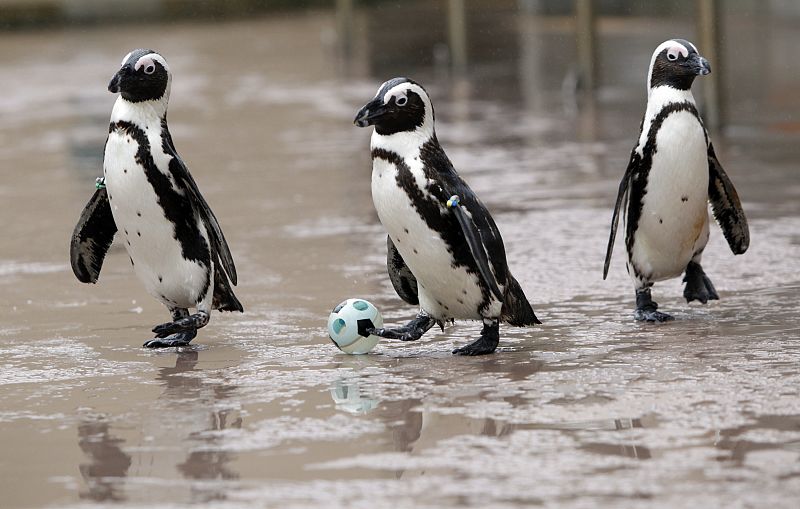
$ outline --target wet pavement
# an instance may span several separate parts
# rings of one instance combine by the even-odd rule
[[[380,13],[359,10],[349,59],[339,53],[333,13],[323,12],[217,24],[132,26],[0,34],[0,193],[5,219],[0,226],[0,507],[179,507],[198,503],[216,507],[664,507],[794,507],[800,495],[800,216],[798,72],[779,63],[796,61],[797,27],[779,24],[760,45],[771,49],[771,63],[752,71],[757,55],[729,50],[729,128],[714,136],[716,151],[738,189],[751,222],[751,248],[744,256],[733,257],[716,228],[703,261],[722,299],[707,306],[685,304],[679,279],[655,285],[654,297],[677,321],[655,327],[632,322],[633,293],[618,245],[608,281],[601,278],[612,203],[644,110],[644,75],[652,48],[681,29],[691,38],[691,25],[611,20],[602,24],[604,73],[596,100],[577,99],[570,89],[571,34],[567,22],[501,13],[473,22],[491,24],[501,35],[475,29],[468,77],[451,77],[423,40],[404,51],[381,42],[428,31],[398,21],[382,33]],[[370,356],[346,356],[334,348],[323,329],[330,309],[348,296],[374,301],[388,323],[403,323],[415,313],[394,294],[385,273],[385,238],[369,198],[369,131],[351,126],[353,114],[385,78],[405,73],[427,85],[436,105],[439,138],[456,166],[493,212],[505,240],[511,267],[544,324],[531,330],[502,327],[498,353],[484,358],[455,358],[448,352],[477,336],[479,325],[460,322],[410,345],[382,341]],[[101,171],[102,151],[113,98],[104,88],[123,55],[141,45],[163,52],[175,73],[169,119],[175,143],[221,223],[237,264],[245,315],[217,314],[189,348],[150,352],[141,348],[153,325],[167,320],[166,310],[144,293],[120,244],[113,245],[97,286],[78,284],[67,264],[71,230]],[[763,27],[738,18],[730,22],[742,37],[766,33]]]

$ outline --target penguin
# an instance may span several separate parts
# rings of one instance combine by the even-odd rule
[[[696,300],[704,304],[719,297],[711,281],[702,268],[701,258],[709,238],[708,202],[734,255],[744,254],[749,245],[749,228],[738,194],[718,159],[698,111],[691,90],[695,77],[710,74],[710,63],[698,53],[694,44],[682,39],[671,39],[655,48],[650,62],[647,80],[648,100],[638,139],[619,187],[613,214],[604,267],[603,278],[607,278],[620,212],[624,208],[627,269],[633,281],[636,294],[635,321],[662,322],[674,319],[671,315],[658,311],[658,304],[651,299],[651,288],[655,282],[677,277],[684,273],[685,287],[683,293],[687,303]]]
[[[417,316],[405,326],[393,329],[371,328],[368,332],[382,337],[406,341],[417,340],[436,323],[443,329],[445,323],[457,319],[482,320],[483,327],[480,337],[470,344],[454,350],[453,354],[474,356],[493,353],[498,346],[500,320],[515,326],[528,326],[540,323],[522,289],[509,270],[503,241],[494,220],[482,202],[457,172],[438,141],[434,126],[434,109],[428,94],[421,85],[407,78],[400,77],[383,82],[374,98],[359,110],[353,122],[358,127],[374,126],[371,141],[372,170],[371,187],[373,201],[380,221],[387,231],[387,268],[393,287],[404,302],[420,306]]]
[[[169,309],[173,321],[154,326],[155,338],[143,343],[146,348],[186,346],[208,322],[211,309],[243,312],[243,307],[232,291],[231,284],[237,285],[237,274],[230,250],[217,220],[176,150],[168,128],[166,115],[172,77],[165,58],[150,49],[136,49],[127,54],[107,87],[110,92],[120,94],[113,107],[104,155],[103,177],[97,180],[96,191],[84,209],[75,228],[71,242],[71,266],[78,281],[96,284],[106,254],[116,233],[120,233],[136,274],[150,294]],[[189,314],[189,308],[196,308],[196,314]]]

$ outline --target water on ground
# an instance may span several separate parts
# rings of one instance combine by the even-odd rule
[[[751,65],[755,54],[728,52],[728,129],[714,136],[717,152],[738,189],[750,220],[752,244],[745,256],[733,257],[716,226],[703,262],[722,299],[705,306],[683,302],[679,279],[655,285],[654,298],[677,319],[661,327],[632,322],[633,294],[619,243],[607,282],[601,276],[612,203],[644,110],[644,75],[652,48],[678,30],[691,36],[692,25],[612,20],[602,25],[603,82],[594,102],[576,99],[571,79],[572,37],[568,23],[493,12],[472,22],[492,24],[495,33],[474,29],[467,75],[458,79],[442,69],[443,49],[430,46],[431,27],[359,10],[348,57],[342,57],[331,12],[212,24],[132,26],[0,35],[0,200],[4,211],[0,232],[0,504],[4,507],[174,507],[206,503],[210,507],[637,507],[793,507],[800,495],[800,303],[800,182],[798,178],[798,72]],[[439,139],[458,169],[489,207],[505,239],[510,265],[544,324],[531,330],[502,327],[499,351],[482,359],[453,357],[449,351],[474,339],[480,326],[461,322],[409,344],[381,342],[371,355],[347,356],[334,349],[323,326],[333,305],[350,296],[374,301],[389,323],[403,323],[415,314],[393,292],[385,273],[385,237],[370,200],[369,130],[352,127],[352,116],[385,78],[406,74],[426,84],[436,103]],[[189,348],[153,351],[140,348],[152,326],[169,318],[164,308],[144,293],[121,245],[113,245],[97,285],[78,284],[68,265],[69,235],[98,175],[113,96],[105,88],[123,54],[140,45],[159,49],[175,72],[169,120],[175,143],[221,222],[237,263],[245,315],[217,314]],[[775,63],[796,61],[797,31],[787,26],[767,33],[739,19],[738,34],[760,34]]]

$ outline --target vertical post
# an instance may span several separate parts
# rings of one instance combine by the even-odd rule
[[[576,27],[576,38],[579,79],[583,90],[591,92],[595,89],[596,83],[596,43],[595,10],[592,0],[576,0],[575,5]]]
[[[465,0],[448,0],[448,28],[449,46],[451,58],[451,62],[454,72],[461,73],[465,71],[467,63],[467,40]]]
[[[703,89],[705,101],[704,118],[706,125],[713,130],[720,129],[724,120],[723,115],[722,78],[721,27],[719,4],[718,0],[698,0],[697,4],[698,8],[697,27],[699,52],[708,59],[712,67],[712,73],[703,78]]]
[[[354,14],[354,0],[336,0],[336,8],[335,6],[338,44],[341,55],[348,60],[352,53],[354,24],[353,20]]]

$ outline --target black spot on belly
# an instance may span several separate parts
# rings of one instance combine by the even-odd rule
[[[463,305],[465,303],[461,298],[457,298],[457,302]]]
[[[128,246],[132,245],[131,244],[129,240],[126,240]]]
[[[163,279],[161,275],[158,275],[158,281],[161,282],[162,282]]]
[[[405,233],[408,234],[409,234],[409,232],[408,228],[404,228]]]
[[[137,211],[137,216],[139,217],[143,216],[142,215],[140,211]]]
[[[141,237],[141,232],[139,231],[137,231],[137,236]]]
[[[688,201],[688,197],[686,196],[682,196],[681,199],[682,202],[686,202]]]
[[[125,169],[123,171],[126,175],[128,171],[129,170]]]
[[[462,293],[465,295],[469,294],[468,293],[466,289],[465,289],[461,291],[463,292]]]
[[[129,257],[130,261],[132,266],[135,266],[135,264],[131,257]]]
[[[662,224],[663,224],[663,219],[661,218],[659,218],[659,223]]]
[[[440,306],[443,306],[443,303],[441,301],[437,300],[437,304]]]
[[[128,233],[127,229],[124,230],[124,231],[124,232],[127,237]]]
[[[416,254],[418,254],[418,250],[415,248],[414,247],[413,252]]]
[[[445,310],[449,311],[449,307],[446,305],[443,306]]]

